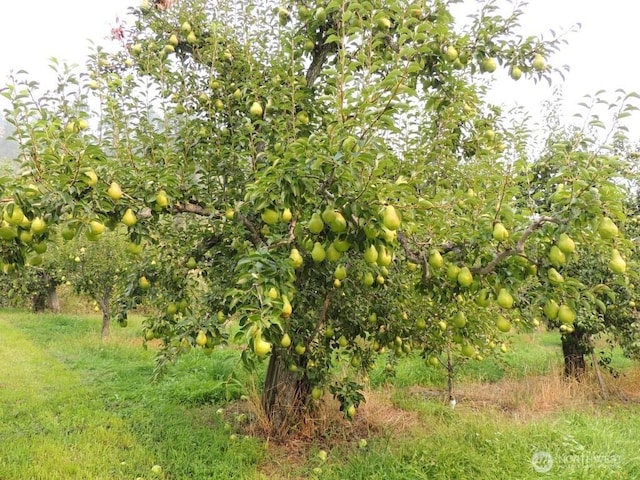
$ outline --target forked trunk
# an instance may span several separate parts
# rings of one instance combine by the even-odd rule
[[[276,436],[281,436],[301,422],[307,412],[307,402],[311,388],[310,384],[306,377],[298,372],[290,371],[285,360],[279,352],[275,349],[269,360],[262,397],[262,408],[269,421],[272,434]]]
[[[585,332],[576,329],[572,332],[562,336],[562,347],[564,359],[564,374],[566,378],[581,381],[584,377],[586,370],[585,354],[589,353],[589,339]]]

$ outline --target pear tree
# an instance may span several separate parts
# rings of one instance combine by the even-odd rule
[[[57,61],[58,88],[44,94],[27,78],[17,76],[3,94],[12,102],[6,117],[15,125],[23,171],[19,184],[0,184],[5,218],[0,229],[0,254],[5,270],[21,268],[34,246],[16,240],[22,228],[17,209],[29,220],[39,216],[50,226],[36,237],[44,241],[55,228],[100,241],[106,230],[124,224],[131,244],[156,243],[158,256],[125,292],[133,300],[145,295],[158,304],[144,336],[163,339],[158,365],[166,365],[181,352],[232,341],[245,346],[241,357],[248,366],[268,361],[261,403],[275,433],[284,433],[330,391],[348,419],[357,414],[363,381],[378,355],[437,354],[447,348],[460,356],[476,358],[503,348],[503,335],[513,326],[531,327],[535,309],[541,310],[551,268],[563,274],[546,252],[567,243],[563,234],[608,257],[605,243],[626,251],[598,231],[605,219],[621,223],[625,171],[615,153],[602,155],[603,144],[584,137],[549,158],[559,173],[547,182],[554,194],[536,199],[528,125],[506,115],[485,96],[496,71],[508,71],[514,80],[538,82],[560,76],[551,59],[564,40],[524,35],[519,26],[520,8],[486,1],[468,22],[454,18],[453,2],[417,0],[240,2],[194,0],[187,2],[159,2],[133,10],[130,25],[109,47],[96,47],[83,73]],[[598,307],[595,287],[586,280],[555,299],[565,319]],[[335,362],[344,362],[349,368],[335,370]],[[161,305],[173,296],[175,307]]]

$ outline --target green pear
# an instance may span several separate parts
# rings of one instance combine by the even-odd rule
[[[323,262],[325,260],[326,256],[326,252],[323,246],[320,242],[315,242],[314,246],[311,253],[312,258],[314,262],[319,263]]]
[[[532,62],[532,66],[535,70],[539,71],[543,71],[546,67],[546,63],[544,58],[540,53],[536,54]]]
[[[326,257],[330,262],[334,262],[338,260],[339,260],[342,255],[342,253],[338,251],[335,247],[333,243],[332,242],[326,250]]]
[[[503,316],[501,314],[496,320],[496,326],[498,330],[504,333],[510,332],[511,328],[511,322]]]
[[[598,227],[598,231],[600,235],[603,239],[610,239],[614,237],[618,234],[618,228],[614,222],[608,217],[604,217]]]
[[[329,222],[329,225],[332,231],[336,233],[344,233],[347,229],[347,224],[346,220],[342,214],[336,211],[334,221]]]
[[[568,254],[574,253],[576,248],[575,243],[566,233],[562,233],[559,238],[557,243],[558,247],[563,253]]]
[[[465,287],[465,288],[470,286],[473,282],[473,277],[468,267],[464,267],[462,268],[461,268],[457,276],[457,281],[460,286]]]
[[[626,270],[626,263],[625,261],[617,249],[613,249],[611,259],[609,263],[609,267],[611,271],[618,274],[623,274]]]
[[[559,307],[557,316],[559,320],[563,323],[568,324],[572,324],[575,319],[575,312],[568,306],[563,304]]]
[[[257,117],[262,117],[263,113],[263,109],[260,103],[256,101],[254,101],[251,106],[249,112],[252,116]]]
[[[442,268],[444,264],[444,260],[440,252],[436,249],[432,249],[429,255],[428,264],[433,268]]]
[[[47,230],[47,225],[45,221],[40,217],[35,217],[31,223],[30,229],[32,233],[37,235],[42,234]]]
[[[298,249],[294,248],[293,248],[290,253],[290,254],[289,258],[292,264],[295,269],[299,269],[303,264],[303,258]]]
[[[504,226],[502,223],[498,222],[494,226],[492,234],[494,239],[499,242],[503,242],[507,240],[509,236],[509,232]]]
[[[447,276],[449,280],[453,282],[457,282],[458,275],[460,271],[460,268],[453,264],[450,264],[447,269]]]
[[[292,306],[287,296],[286,295],[282,295],[283,306],[281,312],[280,316],[283,318],[288,318],[291,316],[292,312]]]
[[[382,213],[382,222],[384,226],[389,230],[394,231],[400,227],[401,221],[399,216],[395,209],[392,205],[388,205],[390,206],[386,206]]]
[[[367,263],[372,264],[376,263],[378,256],[378,251],[374,245],[372,244],[365,250],[364,254],[364,258]]]
[[[548,256],[550,263],[556,266],[563,266],[566,262],[566,255],[562,252],[558,246],[553,245],[550,250]]]
[[[512,296],[505,288],[501,288],[498,294],[497,301],[499,306],[505,309],[509,309],[513,307],[514,300]]]
[[[562,275],[554,268],[550,268],[547,273],[547,276],[550,282],[556,284],[560,284],[564,283],[564,279]]]
[[[309,231],[313,234],[318,234],[322,231],[324,227],[324,223],[320,215],[317,212],[312,214],[312,216],[308,223],[308,227]]]
[[[279,215],[278,212],[272,209],[268,208],[267,208],[262,211],[261,216],[262,219],[264,223],[268,225],[272,225],[276,223],[279,219]]]
[[[129,227],[133,227],[136,223],[137,222],[137,218],[135,214],[131,208],[128,208],[122,218],[122,223]]]
[[[334,273],[334,277],[339,280],[343,280],[346,278],[347,274],[347,270],[345,266],[343,265],[338,265],[335,270]]]
[[[452,320],[453,325],[458,328],[462,328],[466,325],[467,321],[464,312],[460,311],[456,312]]]
[[[548,299],[545,303],[544,308],[543,306],[543,311],[545,315],[548,319],[553,320],[557,318],[559,311],[559,306],[556,301],[552,299]]]
[[[388,266],[392,263],[393,257],[391,253],[384,245],[380,245],[378,249],[378,254],[376,262],[379,266],[384,266],[384,267]]]

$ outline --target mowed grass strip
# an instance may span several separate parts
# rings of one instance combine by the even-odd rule
[[[248,379],[240,366],[237,349],[217,349],[208,357],[199,349],[181,358],[160,383],[150,384],[155,351],[141,348],[139,318],[130,319],[128,328],[113,327],[111,339],[103,343],[99,336],[100,318],[0,311],[0,480],[60,479],[318,479],[463,479],[493,480],[497,478],[640,479],[640,439],[634,432],[640,431],[640,407],[636,396],[604,402],[597,399],[597,387],[565,384],[559,376],[559,338],[552,333],[511,337],[513,348],[499,360],[470,361],[461,368],[457,389],[460,402],[453,410],[443,401],[444,376],[417,357],[402,358],[395,378],[384,378],[379,371],[372,372],[367,398],[351,424],[340,418],[338,411],[326,410],[326,436],[278,445],[244,435],[237,417],[248,405],[238,400]],[[555,463],[548,474],[537,472],[531,460],[537,451],[549,452]],[[621,384],[632,394],[639,378],[635,370]],[[163,474],[153,475],[151,466],[162,465]],[[329,453],[325,462],[317,455],[321,448]],[[621,367],[630,366],[616,355],[614,359]]]
[[[250,438],[231,443],[229,427],[222,419],[216,422],[215,407],[211,404],[188,407],[183,402],[194,376],[192,372],[176,369],[186,380],[181,390],[178,377],[157,385],[150,384],[154,353],[143,349],[139,340],[140,319],[134,320],[132,328],[122,329],[114,327],[110,341],[102,342],[99,336],[99,319],[57,315],[35,315],[22,312],[0,312],[0,476],[1,480],[80,479],[133,479],[137,478],[192,479],[255,478],[257,465],[265,452],[260,442]],[[160,477],[151,474],[151,466],[161,465],[164,471]],[[206,382],[200,368],[197,374],[201,390]]]
[[[135,465],[149,465],[154,459],[136,440],[123,421],[111,412],[105,411],[93,390],[83,382],[79,374],[70,370],[50,353],[9,321],[5,315],[0,314],[0,369],[3,373],[0,379],[0,479],[38,479],[91,478],[95,479],[134,478]]]

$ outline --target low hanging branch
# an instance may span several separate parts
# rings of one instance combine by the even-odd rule
[[[527,240],[534,232],[538,230],[546,223],[561,223],[558,219],[548,216],[538,216],[524,231],[515,246],[504,250],[497,253],[493,259],[483,267],[473,267],[469,270],[475,274],[486,275],[493,272],[499,263],[509,257],[522,254]],[[422,282],[426,283],[430,277],[428,258],[428,254],[412,249],[406,236],[403,232],[398,232],[398,239],[403,248],[406,257],[409,261],[423,266],[423,273]],[[446,243],[439,248],[444,252],[456,250],[459,246],[452,243]]]
[[[535,219],[535,221],[526,228],[517,243],[513,248],[509,248],[498,253],[488,264],[483,267],[474,267],[470,269],[472,273],[484,275],[492,273],[500,262],[511,256],[523,254],[524,250],[525,244],[530,235],[547,223],[561,223],[555,217],[540,216]]]

